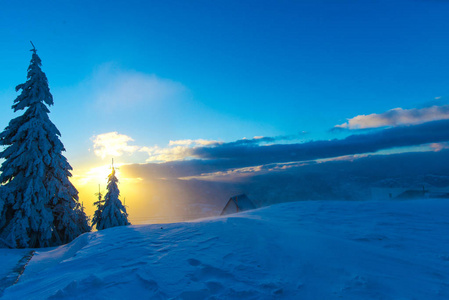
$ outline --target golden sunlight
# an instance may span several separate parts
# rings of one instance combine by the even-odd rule
[[[104,165],[98,167],[92,168],[83,175],[85,176],[77,176],[78,182],[81,185],[86,185],[86,184],[95,182],[104,186],[108,179],[108,175],[111,174],[111,165]],[[116,172],[118,178],[119,176],[119,168],[116,168]]]
[[[91,168],[88,168],[74,172],[72,182],[79,191],[79,199],[83,204],[88,215],[92,216],[95,210],[94,202],[98,199],[97,193],[99,192],[99,184],[101,193],[104,197],[107,191],[106,188],[108,180],[108,175],[112,173],[111,164],[103,165]],[[116,171],[116,176],[119,180],[120,198],[123,202],[132,200],[133,204],[132,207],[128,207],[130,215],[132,220],[133,215],[142,210],[140,203],[136,203],[135,200],[140,198],[135,193],[136,184],[140,183],[143,179],[139,178],[132,178],[121,172],[120,167],[123,164],[118,164],[114,163],[114,167]]]

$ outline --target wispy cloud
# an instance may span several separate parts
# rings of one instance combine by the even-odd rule
[[[167,105],[169,103],[185,97],[188,91],[186,87],[180,83],[167,79],[161,78],[153,74],[144,73],[133,70],[124,70],[111,63],[107,63],[100,66],[86,83],[88,88],[92,91],[93,100],[99,109],[107,111],[120,111],[132,108],[137,108],[142,109],[147,105],[155,106],[161,104]]]
[[[213,140],[198,139],[192,140],[194,139],[186,139],[182,140],[176,140],[174,141],[170,140],[169,145],[170,146],[205,146],[221,144],[222,142],[215,141]]]
[[[199,147],[215,145],[219,145],[223,143],[221,142],[212,140],[198,139],[195,140],[191,139],[186,139],[182,140],[175,140],[169,142],[168,146],[164,147],[155,146],[149,147],[141,147],[139,151],[148,153],[148,157],[147,162],[162,162],[175,161],[187,159],[195,157],[194,156],[193,148]]]
[[[430,144],[430,147],[436,152],[440,151],[444,149],[449,149],[449,142],[443,142],[441,143],[434,143]]]
[[[151,147],[142,147],[139,151],[147,153],[149,157],[146,162],[162,162],[182,160],[188,158],[192,156],[192,148],[184,146],[177,146],[162,148],[158,146]]]
[[[137,146],[130,145],[127,143],[134,141],[132,138],[126,135],[115,132],[110,132],[108,133],[100,134],[92,137],[93,145],[95,154],[103,159],[107,156],[112,157],[117,157],[122,155],[126,153],[131,154],[139,150],[141,148]]]
[[[336,129],[347,129],[351,130],[375,128],[390,126],[395,126],[415,124],[419,124],[431,121],[449,119],[449,105],[435,106],[430,107],[409,109],[396,108],[380,114],[359,115],[348,120],[344,123],[333,127]]]

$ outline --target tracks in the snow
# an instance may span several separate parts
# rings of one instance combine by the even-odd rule
[[[17,283],[24,272],[26,267],[33,256],[36,250],[32,250],[29,252],[21,258],[12,272],[0,280],[0,298],[3,294],[3,291],[10,286],[11,286]]]

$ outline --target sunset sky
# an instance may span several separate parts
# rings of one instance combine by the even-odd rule
[[[147,216],[166,216],[172,207],[161,209],[171,200],[194,202],[204,182],[218,182],[224,184],[210,189],[225,201],[233,192],[248,192],[240,186],[226,186],[252,176],[298,168],[307,163],[338,158],[353,161],[373,153],[388,155],[406,152],[444,152],[449,142],[449,2],[432,0],[379,1],[132,1],[7,1],[0,3],[0,127],[6,127],[10,119],[16,116],[10,108],[16,96],[15,86],[26,81],[26,71],[31,57],[29,40],[33,41],[43,62],[42,68],[48,78],[55,105],[50,108],[50,117],[62,134],[61,139],[67,150],[65,154],[74,169],[72,181],[80,192],[80,197],[90,214],[99,183],[104,188],[112,156],[120,168],[121,191],[130,212],[131,222],[143,222]]]

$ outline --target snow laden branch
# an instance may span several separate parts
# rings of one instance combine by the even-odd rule
[[[90,230],[87,217],[78,201],[78,192],[69,180],[72,168],[62,153],[65,149],[59,138],[61,134],[49,118],[49,110],[47,106],[53,105],[53,98],[48,85],[47,77],[41,69],[41,61],[33,45],[31,62],[28,68],[27,81],[17,86],[16,90],[22,93],[15,99],[12,107],[15,113],[24,109],[23,115],[14,118],[0,135],[0,145],[5,147],[0,156],[4,161],[0,169],[0,228],[0,237],[7,244],[17,248],[54,246],[69,242],[81,234]]]

